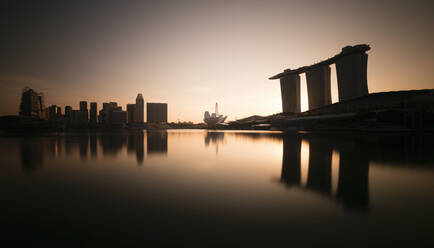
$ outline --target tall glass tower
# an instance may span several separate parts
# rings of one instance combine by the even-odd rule
[[[137,117],[136,119],[137,123],[144,123],[144,100],[142,94],[139,93],[137,96],[136,101],[136,109]]]

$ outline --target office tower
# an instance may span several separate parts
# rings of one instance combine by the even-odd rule
[[[111,124],[126,124],[127,122],[127,111],[117,110],[113,110],[111,113]]]
[[[87,117],[87,113],[84,111],[76,110],[72,110],[71,113],[72,119],[72,123],[75,124],[84,125],[82,124],[87,124],[88,120]]]
[[[117,106],[117,103],[115,102],[111,102],[109,103],[103,103],[103,107],[101,111],[100,112],[99,117],[100,123],[107,124],[112,124],[112,115],[113,111],[122,111],[122,107],[121,106]],[[126,121],[126,115],[125,116],[125,123]],[[119,115],[116,116],[116,117],[117,118]],[[126,111],[124,111],[125,113],[126,114]]]
[[[71,116],[72,107],[70,106],[65,106],[65,117],[67,117],[67,118]]]
[[[167,123],[167,103],[147,103],[147,123],[159,123],[159,124],[163,123]]]
[[[61,107],[59,106],[57,106],[57,112],[56,110],[57,118],[59,118],[59,120],[62,116]]]
[[[57,117],[57,112],[56,114],[57,108],[57,106],[56,105],[52,105],[48,108],[49,110],[49,119],[52,120],[56,119]]]
[[[129,124],[136,123],[137,121],[137,110],[136,106],[138,105],[134,104],[127,104],[127,110],[128,122]]]
[[[43,112],[44,106],[43,104],[44,98],[42,93],[38,93],[34,91],[34,90],[27,87],[23,89],[22,94],[19,115],[40,118],[44,117],[43,116]]]
[[[96,124],[97,122],[97,103],[95,102],[91,102],[90,105],[90,116],[89,114],[90,123]]]
[[[67,122],[71,122],[72,120],[72,107],[70,106],[65,106],[65,118]]]
[[[86,123],[88,120],[88,114],[87,101],[80,101],[80,111],[86,114],[82,114],[84,115],[83,116],[85,115],[86,117]]]
[[[144,123],[144,100],[142,94],[139,93],[137,96],[136,101],[136,111],[137,115],[136,120],[137,123]]]

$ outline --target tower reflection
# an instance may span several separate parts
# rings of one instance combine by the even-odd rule
[[[149,131],[148,129],[147,134],[147,151],[148,155],[155,154],[167,154],[167,139],[168,141],[167,135],[167,131],[165,130],[155,130]]]
[[[309,159],[308,174],[307,187],[327,195],[331,193],[331,172],[332,153],[333,149],[332,146],[327,145],[327,141],[323,139],[317,138],[311,138],[309,141]]]
[[[136,136],[137,143],[136,154],[137,163],[140,165],[142,164],[145,156],[144,153],[144,135],[143,131],[141,131],[137,133]]]
[[[30,173],[34,171],[43,167],[44,161],[44,144],[40,144],[41,142],[42,141],[37,141],[33,139],[23,138],[20,141],[20,147],[21,165],[23,172],[28,173]]]
[[[90,135],[89,133],[90,153],[92,158],[98,157],[97,156],[97,135],[95,133],[91,133]]]
[[[289,186],[295,185],[299,185],[301,181],[301,165],[300,161],[301,147],[301,138],[297,134],[292,136],[287,136],[283,138],[283,154],[282,163],[281,182]]]
[[[340,151],[339,175],[337,193],[338,200],[345,206],[349,208],[354,208],[362,210],[367,210],[369,206],[369,157],[362,151],[364,150],[358,142],[346,142],[343,142],[339,149]]]
[[[144,153],[144,135],[143,131],[139,130],[140,131],[130,131],[128,134],[127,152],[130,154],[136,154],[136,159],[138,164],[141,165],[143,162],[145,156]]]
[[[80,157],[82,160],[86,159],[88,154],[89,136],[87,135],[80,135],[79,139],[80,151]]]
[[[282,163],[281,182],[288,186],[294,186],[303,187],[312,191],[325,195],[341,204],[348,209],[355,209],[359,211],[365,212],[369,210],[369,158],[357,142],[357,140],[341,140],[336,138],[324,137],[312,134],[302,136],[295,134],[291,135],[287,134],[283,136],[283,154]],[[307,178],[307,183],[304,187],[300,182],[301,156],[301,140],[309,142],[309,154]],[[332,158],[333,150],[338,150],[340,155],[339,164],[339,170],[335,172],[332,171]],[[333,194],[332,189],[332,177],[338,177],[337,195]],[[331,174],[336,172],[338,176]]]
[[[121,133],[118,133],[114,134],[103,134],[98,136],[98,140],[101,147],[104,155],[114,155],[118,154],[127,143],[127,137],[125,134]]]

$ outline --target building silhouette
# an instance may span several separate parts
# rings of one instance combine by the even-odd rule
[[[126,124],[127,122],[127,111],[124,111],[120,109],[121,110],[115,110],[111,112],[111,124],[117,125],[120,124]]]
[[[136,115],[137,113],[136,122],[139,123],[144,123],[144,100],[142,94],[139,93],[137,96],[136,101]]]
[[[147,133],[147,153],[150,154],[167,154],[167,144],[168,142],[167,131],[159,130],[148,130]]]
[[[59,106],[57,106],[56,115],[57,113],[57,118],[59,119],[63,118],[62,117],[61,107]]]
[[[25,116],[39,118],[43,118],[44,101],[44,97],[42,93],[38,93],[33,90],[33,89],[27,87],[23,89],[21,99],[19,114],[21,116]]]
[[[116,102],[111,102],[109,103],[103,103],[103,107],[100,111],[99,118],[99,122],[103,124],[111,124],[111,117],[112,111],[117,110],[119,110],[119,107],[118,107]]]
[[[52,105],[48,107],[48,110],[49,114],[48,119],[53,120],[57,118],[57,107],[56,105]]]
[[[90,110],[89,119],[90,123],[95,124],[97,123],[97,103],[95,102],[91,102],[90,105]]]
[[[83,125],[88,123],[88,118],[87,112],[78,110],[73,110],[72,109],[71,114],[72,123],[76,125]]]
[[[65,106],[65,119],[67,123],[68,121],[68,123],[72,121],[72,107],[70,106]]]
[[[136,106],[138,105],[134,104],[127,104],[127,112],[128,122],[129,124],[136,123],[137,121],[137,110]]]
[[[342,137],[333,137],[333,140],[328,136],[313,134],[303,136],[303,140],[308,141],[309,145],[309,159],[307,171],[307,180],[306,185],[302,185],[301,180],[301,144],[302,138],[298,135],[285,134],[283,137],[283,149],[282,168],[280,182],[289,187],[301,187],[324,196],[341,204],[346,208],[362,212],[369,212],[370,207],[369,192],[369,156],[365,150],[372,148],[362,145],[363,142],[356,140],[347,140]],[[332,155],[334,150],[338,151],[339,157],[338,171],[332,172]],[[336,192],[333,192],[332,179],[333,175],[337,179],[337,187]]]
[[[333,57],[310,66],[304,66],[294,70],[286,69],[283,72],[269,78],[270,80],[280,79],[282,102],[282,111],[285,112],[299,113],[301,111],[300,106],[300,73],[306,73],[306,80],[309,106],[309,110],[314,109],[331,104],[330,65],[334,63],[336,64],[337,79],[338,83],[339,101],[343,101],[360,97],[369,94],[367,83],[367,61],[368,55],[365,53],[370,49],[369,45],[363,44],[353,46],[347,46],[342,48],[341,52]]]
[[[156,123],[160,124],[163,123],[167,123],[167,103],[147,103],[147,123]]]
[[[86,117],[86,122],[88,122],[88,114],[87,101],[80,101],[79,107],[80,105],[80,111],[86,114],[82,114],[83,116],[85,115]]]

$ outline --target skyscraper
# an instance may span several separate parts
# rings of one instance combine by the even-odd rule
[[[90,105],[90,116],[89,114],[90,123],[94,123],[93,124],[97,123],[97,103],[95,102],[91,102]]]
[[[59,118],[59,120],[62,116],[61,107],[59,106],[57,106],[56,115],[57,113],[57,118]]]
[[[42,114],[44,107],[43,101],[43,97],[42,93],[38,93],[31,89],[27,87],[23,89],[22,94],[20,108],[19,114],[23,116],[28,116],[32,117],[41,118],[43,117]]]
[[[167,103],[147,103],[147,123],[167,123]]]
[[[144,100],[142,94],[139,93],[137,96],[136,101],[136,109],[137,117],[136,119],[137,123],[144,123]]]
[[[65,106],[65,118],[68,123],[72,121],[72,107],[70,106]]]
[[[99,119],[100,123],[105,124],[112,124],[112,115],[113,111],[122,111],[122,107],[117,105],[117,103],[115,102],[112,102],[108,103],[103,103],[103,107],[101,111],[100,110]],[[126,110],[125,112],[125,123],[126,121]],[[117,115],[118,117],[121,115]]]
[[[129,124],[136,123],[137,121],[137,115],[136,104],[127,104],[127,110],[128,122]]]
[[[56,105],[52,105],[48,107],[49,111],[49,118],[50,120],[54,120],[57,119],[57,107]]]
[[[86,123],[88,120],[88,114],[87,101],[80,101],[80,112],[84,112],[86,114],[82,114],[86,116]]]

